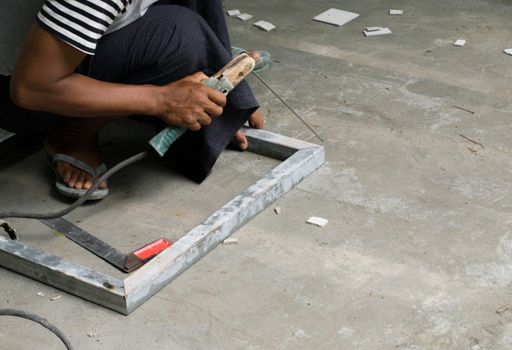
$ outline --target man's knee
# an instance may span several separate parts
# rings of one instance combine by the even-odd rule
[[[199,69],[208,63],[207,50],[213,44],[209,41],[213,39],[207,29],[207,25],[203,18],[195,12],[185,7],[174,5],[162,5],[151,8],[148,19],[152,24],[157,26],[155,36],[167,44],[160,46],[162,51],[158,56],[159,65],[166,64],[172,65],[186,71],[188,75],[194,73]]]

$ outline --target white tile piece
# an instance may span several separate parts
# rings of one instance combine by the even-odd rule
[[[243,21],[246,21],[252,18],[253,16],[249,14],[246,13],[238,15],[235,17]]]
[[[389,28],[385,27],[381,27],[378,29],[373,29],[376,27],[370,27],[364,30],[363,29],[363,33],[366,37],[379,36],[392,34],[392,32]],[[367,29],[372,29],[370,30]]]
[[[269,22],[268,22],[261,20],[253,24],[255,26],[267,32],[268,32],[276,28],[276,26]]]
[[[322,228],[326,226],[328,224],[328,220],[324,218],[318,217],[310,217],[306,222],[306,223],[317,226]]]
[[[389,15],[395,15],[399,16],[403,15],[404,11],[405,10],[391,9],[390,8]]]
[[[314,17],[313,20],[335,25],[342,26],[360,16],[359,14],[341,10],[332,8]]]
[[[512,56],[512,48],[507,48],[509,49],[504,49],[504,53],[505,53]]]
[[[466,40],[462,39],[459,39],[455,41],[453,45],[455,46],[462,47],[466,44]]]
[[[376,26],[371,26],[373,27],[369,27],[365,28],[365,31],[369,32],[378,31],[382,29],[384,27]]]
[[[241,14],[240,10],[236,9],[232,9],[234,10],[228,10],[227,13],[230,17],[236,16]]]
[[[238,238],[234,237],[230,237],[226,239],[225,239],[222,244],[225,245],[232,245],[237,244],[239,243]]]

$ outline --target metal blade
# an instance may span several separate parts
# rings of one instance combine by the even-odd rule
[[[127,255],[120,252],[105,242],[94,236],[68,221],[62,218],[57,218],[53,219],[43,219],[39,221],[57,231],[65,235],[69,239],[106,261],[121,270],[126,272],[125,263]]]

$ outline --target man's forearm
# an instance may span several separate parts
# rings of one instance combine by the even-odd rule
[[[100,81],[75,73],[76,67],[82,62],[86,55],[45,31],[35,22],[29,33],[18,60],[11,82],[11,96],[14,102],[22,107],[33,110],[50,112],[71,117],[124,116],[136,114],[145,114],[154,115],[160,87],[148,85],[139,85],[117,84]]]
[[[158,116],[157,107],[159,100],[159,91],[160,87],[152,85],[136,85],[111,83],[99,81],[79,74],[73,74],[58,81],[39,86],[31,84],[18,83],[16,75],[13,79],[14,92],[12,95],[15,103],[27,109],[49,112],[70,117],[94,117],[140,115],[153,115]]]
[[[221,116],[227,98],[221,93],[200,83],[208,77],[199,72],[163,86],[121,84],[100,81],[74,72],[87,55],[67,44],[34,24],[31,29],[18,60],[11,82],[11,96],[14,102],[24,108],[55,113],[69,117],[109,117],[135,115],[150,115],[158,117],[168,124],[199,130],[202,126],[211,124],[211,117]]]

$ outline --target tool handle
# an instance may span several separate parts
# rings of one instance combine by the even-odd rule
[[[163,157],[172,144],[188,130],[182,127],[167,127],[153,137],[149,142],[149,143],[160,156]]]
[[[255,63],[253,59],[245,53],[238,55],[217,73],[202,83],[221,92],[226,95],[230,92],[254,69]],[[187,129],[182,127],[172,127],[167,127],[152,138],[149,143],[161,157],[164,155],[173,143],[187,131]]]

